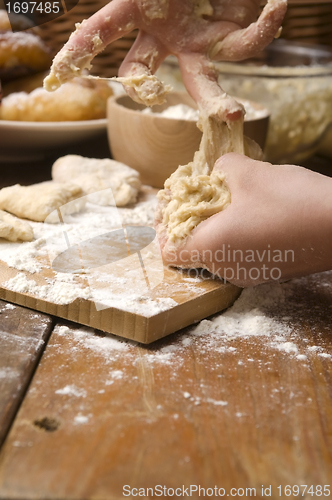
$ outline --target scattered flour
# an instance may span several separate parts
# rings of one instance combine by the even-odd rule
[[[57,326],[45,355],[58,355],[62,352],[70,352],[72,363],[79,363],[95,369],[94,393],[90,393],[88,381],[92,371],[82,372],[81,387],[66,384],[66,379],[62,379],[54,389],[57,394],[72,397],[72,402],[77,408],[76,415],[73,419],[73,425],[86,424],[92,417],[90,398],[106,398],[114,410],[117,404],[115,392],[122,389],[144,394],[142,418],[156,419],[168,411],[167,394],[155,392],[154,388],[166,378],[166,388],[172,387],[172,406],[175,402],[182,408],[187,405],[192,412],[199,406],[208,405],[217,412],[232,413],[235,418],[245,419],[249,415],[229,396],[228,387],[235,382],[229,378],[229,368],[239,369],[241,381],[247,369],[258,380],[262,376],[261,386],[272,403],[284,411],[291,406],[301,404],[309,405],[313,400],[306,396],[299,382],[295,379],[287,389],[275,380],[261,375],[283,362],[301,364],[300,370],[307,371],[314,360],[326,365],[331,363],[330,326],[326,320],[327,314],[332,308],[332,271],[280,284],[274,283],[246,289],[232,307],[227,310],[152,345],[144,346],[109,335],[100,335],[92,329],[79,327]],[[185,377],[188,372],[188,362],[195,364],[195,377]],[[172,408],[172,418],[178,419],[177,407]],[[203,370],[208,370],[205,377],[200,376]],[[96,413],[93,418],[101,418]],[[67,350],[62,351],[64,343]]]
[[[290,281],[282,284],[274,283],[261,285],[257,287],[245,289],[234,305],[225,312],[216,316],[210,320],[204,320],[190,330],[190,334],[201,339],[204,347],[216,350],[221,353],[237,351],[230,345],[232,341],[240,338],[247,339],[254,337],[262,337],[262,342],[268,347],[277,350],[285,355],[291,356],[301,361],[307,361],[309,354],[316,353],[323,357],[329,358],[330,354],[325,353],[322,347],[306,345],[308,339],[302,338],[298,335],[296,326],[305,316],[308,321],[319,318],[318,312],[321,305],[310,306],[316,309],[314,317],[308,310],[308,301],[305,297],[315,294],[319,297],[320,291],[329,289],[327,297],[331,296],[332,288],[332,272],[324,273]],[[249,357],[247,361],[255,361]]]
[[[90,416],[78,415],[74,417],[74,424],[85,424],[89,422]]]
[[[164,118],[193,121],[197,122],[199,118],[199,111],[187,105],[183,104],[179,104],[168,107],[162,111],[158,112],[153,110],[149,107],[143,109],[141,113],[148,115],[158,115]],[[258,109],[254,107],[249,100],[236,98],[243,104],[246,112],[245,117],[245,121],[259,119],[267,116],[267,111],[263,108]]]
[[[4,284],[7,288],[13,291],[24,293],[32,294],[45,300],[59,304],[67,304],[79,298],[88,299],[92,296],[89,287],[83,288],[72,284],[72,282],[66,283],[61,279],[53,281],[50,285],[38,285],[35,280],[28,279],[24,273],[18,273],[15,277],[10,279]]]
[[[154,111],[149,107],[145,108],[142,112],[143,114],[152,115],[159,115],[165,118],[176,119],[180,119],[192,121],[198,121],[199,115],[199,111],[188,106],[184,104],[177,104],[179,105],[170,106],[163,111],[159,112]]]
[[[8,303],[5,305],[5,309],[10,310],[16,309],[16,306],[13,304]]]
[[[19,371],[14,370],[10,367],[2,367],[4,368],[0,368],[0,379],[7,380],[13,378],[19,377],[20,374]]]
[[[228,404],[228,402],[220,400],[215,400],[211,398],[207,398],[207,402],[217,406],[227,406]]]
[[[78,214],[64,216],[62,224],[54,224],[31,222],[37,240],[24,244],[10,243],[0,240],[0,260],[20,272],[3,284],[7,289],[17,292],[29,294],[47,301],[62,305],[71,303],[77,299],[86,299],[94,302],[97,310],[113,307],[135,313],[151,316],[176,306],[177,302],[168,297],[151,298],[147,284],[146,275],[151,288],[157,286],[163,279],[163,267],[157,240],[141,251],[145,269],[145,276],[137,254],[120,260],[120,264],[102,266],[97,269],[78,269],[73,272],[53,272],[51,279],[47,272],[55,258],[70,247],[78,243],[129,225],[147,226],[151,227],[154,223],[154,215],[157,201],[154,191],[149,188],[143,188],[138,202],[130,208],[104,207],[87,202],[85,210]],[[38,282],[33,275],[39,273]],[[44,281],[40,281],[39,276],[44,276]]]
[[[86,396],[86,392],[84,389],[76,387],[75,385],[68,385],[64,387],[64,388],[56,390],[55,393],[57,394],[73,396],[80,398],[81,397],[85,398]]]

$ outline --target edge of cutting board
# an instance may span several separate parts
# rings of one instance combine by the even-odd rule
[[[93,328],[131,340],[146,344],[148,344],[221,311],[231,306],[241,293],[241,289],[234,285],[217,280],[207,280],[207,288],[202,294],[184,302],[178,303],[175,307],[150,316],[146,316],[136,313],[120,310],[112,307],[98,311],[92,301],[81,299],[77,299],[71,303],[64,305],[55,304],[26,293],[19,293],[4,288],[2,283],[18,271],[8,268],[0,270],[0,299],[10,302],[41,312]]]

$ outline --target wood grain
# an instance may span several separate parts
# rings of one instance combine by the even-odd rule
[[[270,499],[286,498],[285,494],[279,496],[278,485],[330,485],[332,475],[332,382],[330,309],[332,305],[331,287],[328,281],[320,286],[309,280],[299,286],[287,305],[287,324],[292,326],[287,340],[296,343],[298,352],[306,352],[305,358],[298,358],[296,354],[276,349],[268,336],[229,337],[210,335],[208,326],[198,335],[189,329],[146,347],[116,340],[87,330],[58,327],[54,331],[25,400],[0,456],[0,499],[113,500],[123,498],[123,485],[145,488],[164,485],[168,488],[196,485],[206,488],[225,488],[227,496],[231,488],[256,488],[256,498],[263,498],[261,487],[271,487]],[[276,322],[285,312],[272,309],[271,313]],[[276,328],[271,337],[285,336],[285,332]],[[191,498],[201,498],[195,492]],[[315,498],[309,494],[301,498]]]
[[[205,274],[206,278],[194,284],[188,273],[165,267],[162,271],[164,277],[159,285],[145,292],[142,284],[145,278],[139,279],[143,272],[139,258],[130,261],[125,270],[124,266],[121,262],[117,265],[112,266],[112,275],[114,279],[116,289],[114,293],[125,294],[128,289],[128,282],[122,283],[124,276],[131,272],[131,290],[147,297],[151,300],[173,299],[173,303],[163,310],[138,309],[133,312],[126,310],[121,301],[114,307],[98,310],[93,299],[77,299],[68,304],[58,304],[40,297],[36,292],[19,292],[11,291],[7,282],[19,273],[16,269],[8,267],[4,262],[0,261],[0,298],[44,313],[66,319],[110,333],[147,344],[152,342],[228,307],[234,302],[241,292],[240,288]],[[25,276],[39,286],[46,285],[54,280],[55,274],[51,268],[47,255],[40,260],[45,267],[38,273],[24,272]],[[97,280],[93,282],[85,277],[77,276],[76,283],[87,289],[94,290],[94,286],[101,288],[105,285]],[[154,260],[143,261],[150,266],[150,277],[154,272]],[[156,273],[157,274],[160,259],[159,255],[155,255]],[[97,247],[96,262],[100,255],[100,247]],[[117,286],[117,279],[121,283]],[[145,271],[149,268],[146,264]],[[111,283],[107,285],[111,289]]]
[[[20,307],[0,301],[0,447],[6,435],[26,390],[45,344],[51,331],[52,323],[52,319],[42,314],[36,313]]]

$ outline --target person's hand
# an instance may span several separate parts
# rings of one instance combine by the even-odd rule
[[[225,121],[242,118],[243,109],[235,100],[227,96],[219,86],[217,82],[218,75],[211,61],[235,61],[254,56],[272,41],[279,29],[287,8],[287,0],[269,0],[257,21],[260,0],[155,0],[113,0],[89,19],[83,22],[55,58],[51,70],[51,74],[45,79],[45,85],[48,90],[55,90],[58,86],[81,73],[83,69],[90,68],[90,63],[94,56],[115,40],[138,28],[140,33],[120,68],[119,72],[128,93],[135,101],[150,105],[162,102],[167,91],[163,85],[154,75],[162,61],[170,54],[177,56],[185,86],[200,108],[209,114],[216,113],[215,101],[218,100],[218,117]]]
[[[201,267],[226,280],[240,286],[248,286],[274,280],[278,281],[332,269],[332,179],[300,167],[289,165],[280,165],[274,166],[268,163],[252,160],[244,156],[231,153],[220,158],[214,167],[226,173],[226,183],[231,193],[231,204],[224,210],[199,224],[181,246],[177,247],[167,240],[165,231],[161,238],[162,252],[165,263],[184,268]]]

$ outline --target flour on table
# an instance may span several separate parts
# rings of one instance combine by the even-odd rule
[[[89,328],[57,326],[53,334],[55,339],[62,338],[49,346],[45,355],[56,356],[61,353],[64,341],[73,362],[82,362],[82,358],[93,366],[104,367],[102,374],[96,373],[99,386],[95,384],[93,394],[88,390],[85,400],[72,393],[73,404],[79,400],[79,414],[98,418],[97,413],[90,416],[89,398],[112,397],[115,388],[136,384],[137,390],[141,390],[147,380],[153,380],[157,384],[168,376],[172,388],[172,402],[187,406],[194,411],[196,406],[207,405],[219,412],[231,413],[237,418],[245,418],[249,416],[243,409],[240,398],[237,404],[227,398],[224,388],[232,385],[234,379],[230,375],[230,366],[241,371],[240,379],[248,375],[248,384],[241,388],[249,392],[253,377],[261,387],[268,380],[265,393],[271,404],[283,405],[278,398],[291,398],[296,405],[296,400],[300,395],[303,405],[311,404],[311,398],[305,398],[306,390],[298,380],[289,380],[289,387],[283,387],[278,382],[279,377],[268,378],[264,373],[279,366],[289,366],[289,373],[293,373],[294,364],[299,365],[295,368],[310,377],[311,363],[322,363],[323,369],[328,372],[332,358],[329,337],[330,332],[326,317],[327,308],[331,306],[332,271],[282,283],[273,283],[245,289],[239,299],[227,310],[147,347],[109,335],[101,335]],[[154,397],[149,400],[152,404],[146,418],[159,418],[164,410],[169,411],[168,403],[163,404],[162,394],[154,406]],[[209,365],[209,377],[186,377],[188,360],[194,363],[198,374]],[[72,392],[67,386],[67,382],[63,378],[54,389],[67,397]],[[174,412],[173,418],[177,418],[178,413]],[[214,362],[209,363],[209,355]]]
[[[89,201],[99,205],[110,205],[123,206],[137,202],[138,193],[141,187],[140,177],[138,172],[124,164],[111,159],[102,159],[86,158],[76,155],[68,155],[58,159],[53,165],[52,170],[52,177],[54,181],[61,183],[72,182],[77,185],[87,194],[91,194],[99,192],[95,197],[89,196]],[[100,193],[103,189],[105,193]],[[108,187],[112,189],[107,191]]]
[[[25,221],[20,220],[12,215],[0,209],[0,237],[13,242],[19,241],[32,241],[34,237],[32,228],[30,224]]]
[[[63,209],[66,213],[74,213],[80,211],[82,207],[82,203],[79,199],[83,194],[81,188],[76,185],[67,183],[63,184],[48,181],[28,186],[22,186],[18,184],[0,189],[0,209],[5,210],[16,216],[34,221],[43,222],[50,213],[57,209],[66,205]]]
[[[74,424],[87,424],[89,422],[90,416],[80,415],[78,415],[74,417]]]
[[[72,385],[68,385],[60,389],[56,390],[55,393],[58,394],[63,395],[74,396],[78,398],[84,398],[86,397],[86,393],[85,389],[81,388],[76,387],[78,386]]]

